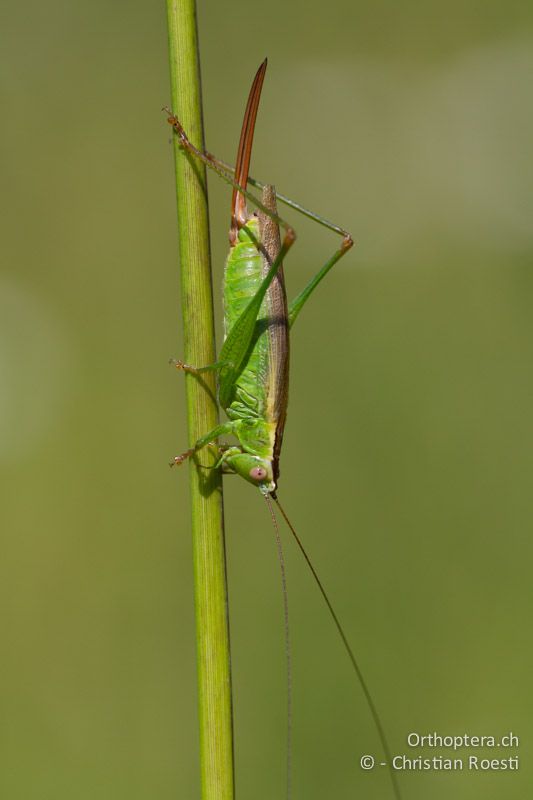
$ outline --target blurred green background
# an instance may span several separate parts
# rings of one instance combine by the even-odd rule
[[[533,9],[523,2],[272,2],[263,7],[209,1],[199,7],[207,146],[222,158],[233,160],[248,87],[259,62],[270,57],[251,172],[352,231],[357,246],[335,270],[300,318],[293,340],[291,399],[279,494],[311,554],[359,656],[395,753],[454,755],[442,749],[408,751],[409,733],[520,735],[520,748],[487,755],[522,757],[519,773],[401,773],[404,800],[525,798],[531,788],[531,514],[533,354],[532,275]],[[144,800],[198,797],[194,632],[187,476],[166,466],[186,442],[183,381],[166,363],[182,353],[171,135],[159,108],[169,100],[165,9],[163,3],[31,1],[6,7],[2,34],[3,172],[1,311],[2,652],[1,795],[9,800]],[[284,791],[285,690],[281,596],[274,541],[265,506],[252,487],[231,478],[225,482],[239,798],[280,798]],[[294,661],[294,798],[390,798],[385,772],[361,772],[360,755],[379,752],[375,729],[320,598],[292,544],[286,538]],[[299,239],[285,270],[292,296],[337,244],[328,233],[296,217]],[[227,243],[229,192],[214,179],[210,185],[215,285],[218,295]]]

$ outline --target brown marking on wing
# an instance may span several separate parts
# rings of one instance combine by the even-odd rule
[[[242,125],[235,169],[235,179],[239,186],[245,189],[247,184],[254,132],[257,114],[261,92],[267,65],[266,58],[259,68],[254,78],[249,95]],[[234,187],[231,207],[232,213],[230,233],[230,244],[234,245],[237,240],[239,228],[244,225],[248,217],[245,195]]]
[[[268,362],[268,385],[266,389],[266,412],[267,420],[275,423],[275,436],[273,450],[273,474],[276,485],[279,477],[279,461],[287,412],[289,372],[289,342],[288,311],[283,269],[281,264],[268,291],[263,304],[267,311],[269,321],[268,326],[269,357]],[[259,213],[263,260],[263,276],[267,273],[269,268],[278,256],[281,246],[279,226],[276,220],[262,212]],[[262,203],[272,214],[277,214],[276,195],[274,187],[266,185],[262,193]]]

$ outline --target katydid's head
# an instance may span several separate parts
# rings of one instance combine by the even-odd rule
[[[267,495],[275,492],[276,486],[274,482],[273,475],[272,465],[270,461],[266,459],[246,453],[239,453],[226,458],[227,465],[236,473],[249,482],[257,486],[263,494]]]

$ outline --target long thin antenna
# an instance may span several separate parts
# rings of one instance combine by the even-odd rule
[[[269,496],[265,494],[265,499],[270,513],[275,533],[276,543],[280,567],[284,610],[285,652],[286,658],[287,680],[287,752],[286,775],[286,792],[287,800],[290,800],[291,794],[292,764],[292,670],[290,640],[289,625],[289,612],[285,562],[278,524]]]
[[[388,769],[396,800],[402,800],[399,785],[392,764],[392,756],[380,717],[368,687],[350,644],[320,579],[304,547],[293,526],[276,496],[274,500],[278,508],[293,536],[310,570],[321,593],[343,643],[359,682],[376,727],[387,762]]]

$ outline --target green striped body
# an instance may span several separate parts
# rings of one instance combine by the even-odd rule
[[[270,464],[274,487],[279,473],[278,461],[285,420],[288,391],[288,340],[287,309],[282,267],[281,266],[264,297],[256,321],[251,345],[225,403],[226,415],[236,424],[234,429],[244,452],[267,460]],[[224,286],[224,325],[226,337],[258,291],[264,277],[279,251],[279,230],[275,224],[274,237],[277,241],[271,242],[271,219],[262,214],[250,217],[245,226],[239,230],[237,242],[231,249],[226,262]],[[260,253],[254,240],[262,243]]]

